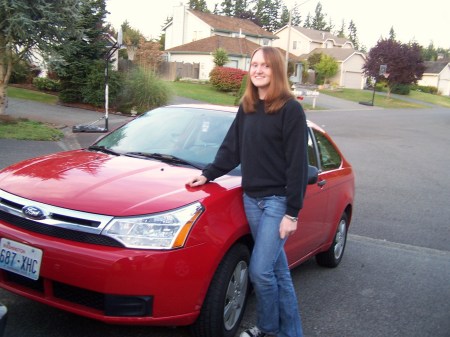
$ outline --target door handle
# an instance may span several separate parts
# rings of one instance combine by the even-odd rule
[[[326,183],[328,181],[324,180],[322,180],[317,183],[319,187],[323,187]]]

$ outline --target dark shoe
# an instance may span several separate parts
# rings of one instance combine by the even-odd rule
[[[258,327],[255,326],[251,328],[246,330],[240,334],[240,337],[262,337],[269,336],[264,333],[260,331]]]

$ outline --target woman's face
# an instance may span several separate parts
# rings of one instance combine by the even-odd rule
[[[270,66],[266,62],[262,50],[258,50],[253,56],[250,67],[250,77],[252,82],[254,86],[258,88],[259,96],[260,99],[264,99],[266,93],[271,81],[272,75],[272,70]]]

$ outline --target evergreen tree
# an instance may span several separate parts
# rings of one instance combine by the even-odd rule
[[[389,38],[390,40],[394,40],[395,42],[396,38],[396,34],[395,34],[393,26],[391,26],[389,33]]]
[[[203,12],[209,13],[206,2],[205,0],[189,0],[189,4],[188,5],[190,9],[197,10]]]
[[[254,8],[255,16],[260,23],[263,28],[269,31],[273,32],[279,28],[279,19],[281,15],[281,0],[257,0]]]
[[[316,5],[315,14],[313,18],[312,17],[311,28],[313,29],[321,31],[326,31],[327,29],[327,25],[325,19],[326,15],[322,11],[322,6],[320,2]]]
[[[6,89],[9,82],[13,67],[15,64],[32,58],[34,53],[39,52],[44,54],[51,52],[56,45],[62,48],[70,48],[65,42],[70,38],[76,40],[80,40],[83,35],[83,29],[78,24],[80,13],[79,9],[83,1],[77,0],[16,0],[12,1],[0,1],[0,115],[5,113],[6,101]]]
[[[300,12],[298,7],[295,7],[292,11],[292,25],[295,26],[300,26],[301,22],[301,17]]]
[[[309,12],[306,18],[304,26],[303,26],[304,28],[313,29],[312,24],[312,19],[310,14]]]
[[[343,19],[342,22],[341,26],[339,30],[336,34],[338,37],[342,38],[346,38],[345,31],[345,22]]]
[[[359,43],[357,35],[357,30],[353,20],[351,20],[348,27],[348,38],[353,44],[355,49],[358,50],[359,50]]]
[[[291,11],[291,25],[294,26],[300,26],[301,22],[301,16],[298,7],[294,7]],[[281,28],[287,25],[289,21],[289,9],[284,5],[283,5],[281,10],[280,23],[279,28]]]
[[[81,2],[79,11],[81,15],[78,24],[84,31],[84,35],[83,39],[69,38],[66,44],[69,48],[60,48],[60,53],[65,61],[61,64],[53,62],[52,66],[58,75],[61,81],[61,91],[59,97],[62,102],[83,102],[83,88],[86,84],[86,80],[92,70],[91,64],[95,61],[106,59],[105,58],[109,43],[106,38],[106,28],[104,25],[104,20],[107,12],[106,9],[105,0],[85,0]]]
[[[235,12],[234,0],[223,0],[221,4],[221,8],[220,12],[222,15],[229,16],[234,16]]]

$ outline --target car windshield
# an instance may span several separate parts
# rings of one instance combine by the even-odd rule
[[[213,110],[204,108],[182,107],[162,107],[148,112],[106,136],[97,142],[94,147],[110,150],[120,154],[129,155],[149,159],[164,160],[176,158],[175,164],[184,162],[200,168],[213,161],[216,153],[222,142],[235,116],[233,112]]]

